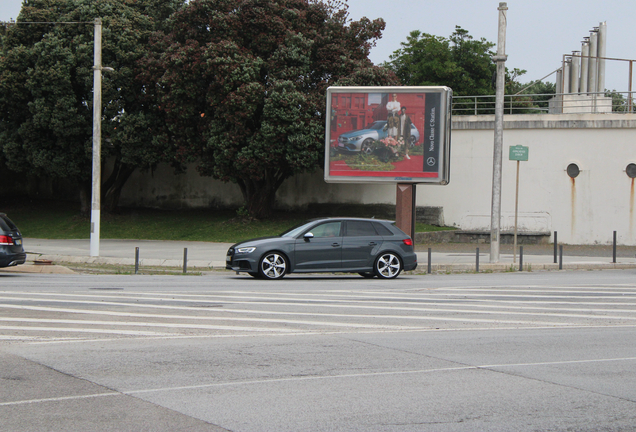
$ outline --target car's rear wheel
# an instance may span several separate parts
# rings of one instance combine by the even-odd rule
[[[385,279],[391,279],[395,278],[399,275],[402,270],[402,262],[398,256],[390,252],[386,252],[379,255],[376,259],[374,266],[374,271],[376,275],[380,278]]]
[[[281,253],[275,252],[267,252],[261,259],[259,263],[259,274],[266,279],[280,279],[286,274],[288,266],[287,259]]]
[[[363,142],[361,146],[361,152],[365,154],[371,154],[373,151],[373,143],[374,141],[370,138],[366,138]]]
[[[375,273],[371,272],[359,272],[359,275],[363,277],[363,278],[367,278],[369,279],[375,277]]]

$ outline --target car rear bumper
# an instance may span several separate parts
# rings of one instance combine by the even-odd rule
[[[16,254],[6,254],[0,255],[0,267],[7,267],[19,265],[26,263],[26,253],[18,253]]]

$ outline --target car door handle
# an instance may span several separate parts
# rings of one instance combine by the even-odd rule
[[[378,243],[371,241],[373,242],[369,242],[369,246],[374,246]]]
[[[334,243],[333,242],[332,247],[338,247],[341,245],[338,243]]]

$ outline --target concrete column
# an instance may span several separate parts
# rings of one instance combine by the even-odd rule
[[[580,52],[578,51],[573,51],[573,55],[571,60],[570,81],[570,93],[579,93],[580,87],[579,71],[580,67],[580,56],[579,58]]]
[[[589,38],[585,38],[585,39],[582,43],[581,55],[580,82],[579,89],[581,93],[588,93],[588,86],[589,64],[589,60],[588,56],[590,55]]]
[[[599,24],[598,39],[597,43],[598,45],[597,51],[598,63],[597,92],[605,92],[605,73],[606,61],[601,57],[606,57],[606,44],[607,26],[606,22],[602,22]]]
[[[598,35],[597,31],[592,31],[590,34],[590,44],[589,51],[590,59],[589,57],[588,76],[588,92],[592,93],[596,92],[597,86],[597,71],[598,39]]]

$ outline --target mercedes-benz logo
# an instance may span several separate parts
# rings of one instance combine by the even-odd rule
[[[427,160],[427,165],[429,166],[431,166],[435,165],[436,161],[437,160],[433,157],[429,157]]]

